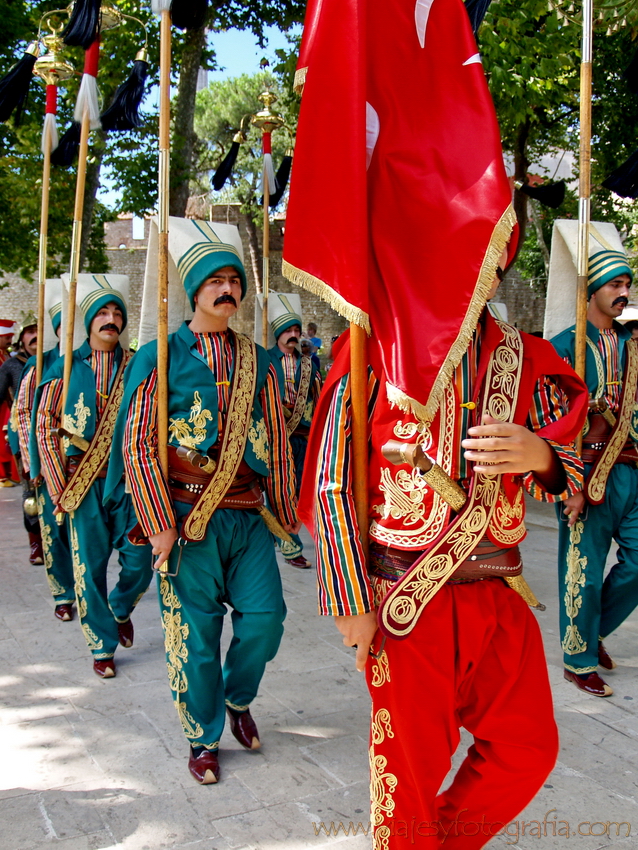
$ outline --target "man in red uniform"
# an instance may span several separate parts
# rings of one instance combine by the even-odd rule
[[[448,384],[439,413],[430,425],[393,405],[382,373],[369,373],[371,432],[369,463],[370,564],[365,564],[353,502],[350,388],[347,347],[340,352],[320,403],[308,455],[319,460],[304,482],[316,491],[313,517],[318,561],[320,614],[333,615],[347,646],[357,646],[357,668],[365,671],[372,699],[371,762],[372,814],[376,843],[390,847],[457,848],[480,848],[529,803],[555,764],[558,741],[540,631],[528,606],[509,584],[517,585],[522,564],[517,544],[525,536],[523,485],[537,498],[551,500],[568,496],[582,485],[582,466],[572,444],[585,415],[586,391],[573,372],[545,343],[494,319],[485,309],[464,356]],[[435,458],[445,474],[468,493],[467,505],[457,516],[415,464],[422,452]],[[464,726],[475,740],[449,788],[439,793]],[[390,440],[399,441],[397,466],[384,457],[383,448]],[[307,491],[301,497],[307,517]],[[385,597],[386,618],[379,610]],[[386,635],[377,630],[380,617]]]

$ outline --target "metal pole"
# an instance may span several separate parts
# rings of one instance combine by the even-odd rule
[[[266,168],[264,163],[263,176],[263,223],[262,280],[263,302],[262,325],[262,344],[264,348],[268,349],[269,328],[268,315],[269,279],[269,204],[270,188],[268,182],[268,177]]]
[[[170,143],[170,77],[171,55],[171,26],[170,11],[166,9],[161,12],[160,35],[160,103],[159,126],[159,170],[158,285],[157,383],[157,424],[159,461],[164,475],[168,478],[168,258]]]
[[[587,297],[589,246],[591,177],[591,112],[592,88],[593,0],[583,0],[583,23],[581,53],[580,94],[580,145],[579,168],[579,210],[578,233],[576,321],[575,336],[575,370],[581,378],[585,379],[587,320]],[[582,443],[582,436],[578,440],[579,450]]]
[[[36,375],[36,386],[40,384],[42,376],[43,364],[45,295],[47,262],[48,223],[50,188],[50,170],[51,142],[50,125],[46,122],[44,133],[44,156],[42,182],[41,217],[39,247],[39,274],[37,328]]]

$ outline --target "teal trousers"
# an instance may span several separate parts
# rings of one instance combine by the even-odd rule
[[[638,469],[628,464],[616,464],[609,474],[604,503],[595,506],[589,505],[572,529],[568,529],[561,504],[556,505],[559,518],[559,575],[560,631],[565,668],[577,673],[588,673],[596,670],[598,665],[598,640],[614,632],[638,605]],[[613,541],[617,544],[617,562],[604,580],[604,572],[607,556]],[[585,465],[585,475],[592,468]]]
[[[152,555],[150,545],[136,546],[129,542],[127,535],[137,522],[130,496],[125,493],[123,481],[118,484],[108,508],[102,504],[105,479],[98,479],[91,487],[77,510],[69,513],[69,533],[73,563],[77,607],[80,623],[88,646],[96,660],[111,659],[118,644],[118,623],[127,622],[137,603],[148,587],[152,576]],[[118,550],[120,571],[117,583],[109,594],[107,590],[107,565],[113,549]]]
[[[176,544],[169,559],[170,571],[174,572],[179,560],[179,574],[175,577],[159,577],[159,596],[164,633],[169,683],[185,735],[192,745],[217,750],[224,725],[226,705],[239,710],[246,709],[255,697],[267,662],[274,658],[282,638],[285,607],[272,536],[256,513],[223,509],[215,512],[209,522],[205,539],[198,543]],[[227,605],[231,608],[232,639],[222,667],[220,641]],[[176,502],[179,522],[188,514],[190,506]]]
[[[58,525],[54,512],[54,506],[44,484],[36,488],[36,496],[47,580],[56,606],[63,604],[72,604],[75,600],[73,567],[68,537],[68,521],[65,515],[63,525]]]
[[[295,470],[296,486],[296,494],[299,496],[308,441],[305,437],[293,435],[289,436]],[[300,556],[303,551],[303,544],[299,535],[295,534],[291,534],[292,544],[282,540],[277,540],[281,553],[285,559],[292,559]]]

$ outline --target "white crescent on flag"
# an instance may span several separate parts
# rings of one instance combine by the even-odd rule
[[[425,37],[430,11],[433,4],[434,0],[417,0],[415,8],[415,24],[420,45],[423,49],[425,45]]]

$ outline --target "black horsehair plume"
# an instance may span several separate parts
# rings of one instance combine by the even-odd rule
[[[30,83],[33,76],[33,69],[39,53],[37,42],[33,42],[28,47],[21,59],[15,64],[0,82],[0,122],[5,122],[15,112],[15,123],[18,124],[25,101],[27,97]]]
[[[124,131],[134,129],[140,125],[141,121],[139,113],[139,109],[144,92],[144,86],[148,71],[148,63],[146,59],[146,50],[141,50],[134,61],[133,69],[127,80],[120,85],[116,91],[113,101],[110,106],[100,117],[103,130],[108,131]]]
[[[566,189],[564,180],[538,186],[532,186],[528,184],[516,184],[516,187],[523,193],[536,200],[543,205],[552,208],[557,208],[563,203]]]
[[[269,194],[269,207],[276,207],[281,200],[285,192],[288,182],[291,170],[292,162],[292,153],[286,153],[277,171],[275,178],[276,191]]]
[[[466,0],[465,5],[475,37],[483,20],[487,10],[490,4],[491,0]]]
[[[243,138],[239,132],[234,138],[230,148],[228,152],[218,167],[213,176],[212,181],[213,188],[217,191],[221,190],[232,171],[236,161],[241,141],[243,141]]]
[[[627,161],[618,168],[608,177],[603,181],[602,185],[621,197],[628,198],[638,198],[638,150],[635,150]]]
[[[51,164],[61,167],[67,168],[72,165],[77,155],[79,147],[81,130],[81,125],[74,121],[59,140],[57,148],[51,154]]]
[[[70,46],[78,46],[87,49],[95,39],[98,31],[100,12],[101,0],[75,0],[69,21],[62,32],[62,36],[64,43]]]
[[[207,16],[208,8],[208,0],[172,0],[170,8],[171,21],[177,28],[185,30],[196,30],[203,26]]]

